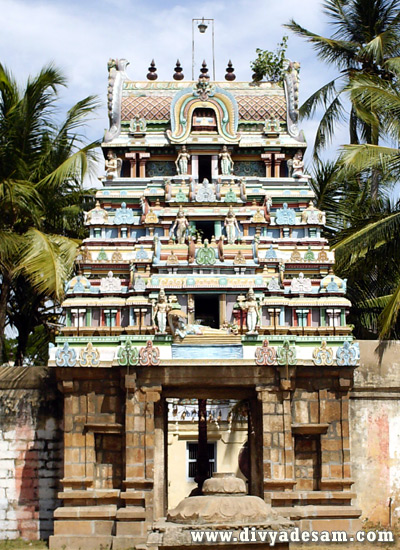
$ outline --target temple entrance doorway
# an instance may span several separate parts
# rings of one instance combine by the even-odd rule
[[[201,184],[206,177],[210,183],[212,180],[212,166],[211,162],[212,158],[210,155],[199,155],[198,160],[199,158],[199,165],[198,180]]]
[[[224,473],[233,473],[247,482],[246,471],[246,458],[244,450],[249,436],[249,422],[247,406],[239,400],[229,399],[168,398],[166,408],[168,417],[167,458],[167,501],[169,510],[175,508],[184,498],[198,494],[199,479],[212,477],[213,472]],[[203,465],[198,463],[203,459]]]
[[[213,328],[219,328],[219,295],[215,294],[203,295],[205,294],[194,295],[195,305],[195,323],[199,324]]]

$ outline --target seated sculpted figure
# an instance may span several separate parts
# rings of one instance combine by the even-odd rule
[[[308,178],[310,177],[305,174],[304,173],[304,167],[303,154],[301,150],[298,150],[294,156],[293,158],[292,167],[292,177],[295,178]]]
[[[111,179],[120,177],[122,164],[122,160],[117,157],[114,151],[108,151],[107,158],[105,162],[105,166],[106,174],[107,179]]]

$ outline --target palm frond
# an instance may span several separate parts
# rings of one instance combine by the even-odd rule
[[[20,269],[25,275],[37,291],[59,300],[64,292],[64,285],[71,273],[79,243],[75,240],[70,239],[57,235],[47,235],[32,227],[25,235],[25,245],[22,251],[22,256],[20,264]]]
[[[335,64],[340,69],[346,69],[354,58],[355,58],[358,50],[357,44],[346,40],[336,40],[331,38],[327,38],[309,31],[297,23],[293,19],[288,23],[283,26],[287,28],[299,36],[310,42],[317,53],[318,58],[329,63]]]
[[[336,260],[339,265],[352,265],[371,250],[376,249],[388,242],[393,240],[398,234],[400,230],[400,212],[395,212],[375,222],[368,223],[361,229],[343,239],[338,243],[333,245],[333,248],[336,249]]]
[[[400,307],[400,283],[393,293],[387,304],[379,317],[380,331],[379,335],[380,339],[384,339],[389,337],[392,330],[397,320]]]
[[[99,142],[96,141],[80,149],[67,158],[50,173],[47,175],[38,183],[37,188],[40,190],[47,186],[51,186],[55,188],[60,187],[65,181],[77,178],[82,181],[87,171],[88,165],[88,158],[93,151],[95,149],[99,146]]]
[[[65,121],[59,129],[55,142],[63,136],[70,136],[70,132],[74,132],[74,137],[77,135],[75,131],[79,128],[82,128],[83,123],[88,121],[88,115],[92,115],[100,107],[101,103],[96,95],[91,95],[76,103],[67,113]]]
[[[392,172],[392,174],[400,174],[400,155],[399,150],[394,148],[367,144],[359,145],[346,145],[341,148],[341,152],[339,162],[349,173],[360,172],[367,169],[378,168],[383,172]]]
[[[338,91],[336,96],[330,104],[323,115],[317,129],[314,145],[314,149],[313,154],[315,159],[317,158],[321,150],[331,142],[334,134],[336,124],[344,120],[345,109],[340,96],[342,92]]]
[[[321,106],[322,107],[327,108],[332,100],[337,96],[336,84],[339,77],[338,77],[323,86],[309,97],[302,105],[299,110],[300,118],[308,118],[312,117],[315,113],[316,109]]]

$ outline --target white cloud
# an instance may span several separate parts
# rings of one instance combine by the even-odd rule
[[[103,108],[91,125],[89,137],[93,139],[101,137],[108,124],[105,106],[107,79],[107,61],[110,57],[117,58],[126,57],[130,62],[128,73],[132,79],[145,80],[150,60],[155,59],[160,81],[171,79],[177,57],[181,61],[186,78],[191,78],[191,63],[192,17],[215,18],[215,43],[217,79],[223,79],[228,58],[232,60],[238,80],[247,80],[251,78],[250,61],[255,58],[255,48],[274,49],[284,33],[289,35],[288,57],[301,61],[302,66],[300,96],[301,102],[331,77],[332,73],[316,59],[311,47],[281,26],[292,18],[316,32],[327,33],[319,0],[286,0],[282,2],[270,0],[220,0],[201,2],[196,1],[128,0],[52,0],[0,0],[0,10],[7,15],[7,24],[3,25],[0,41],[1,60],[22,83],[29,74],[36,74],[42,66],[52,61],[65,72],[69,83],[68,89],[61,94],[63,106],[68,107],[86,95],[97,94],[103,102]],[[196,54],[196,78],[203,55],[211,68],[211,39],[210,28],[203,36],[196,30],[195,38]],[[313,138],[308,131],[308,142],[312,144]],[[313,129],[313,123],[307,123],[307,130]]]

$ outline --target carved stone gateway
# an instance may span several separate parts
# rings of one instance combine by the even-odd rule
[[[50,351],[49,366],[55,369],[64,404],[63,474],[50,549],[172,550],[194,545],[190,531],[231,529],[235,536],[252,527],[289,534],[292,529],[358,531],[360,511],[353,504],[349,427],[349,394],[360,353],[345,319],[351,305],[345,296],[346,282],[330,271],[336,261],[322,233],[325,216],[310,202],[315,198],[302,160],[306,145],[298,125],[298,63],[287,63],[282,86],[269,82],[211,81],[204,62],[198,82],[154,80],[153,64],[149,81],[131,81],[125,73],[126,61],[110,60],[108,98],[110,124],[103,147],[108,172],[96,194],[96,205],[85,217],[89,233],[77,258],[76,273],[67,284],[61,328]],[[270,549],[269,541],[222,544],[226,550]],[[287,550],[289,542],[282,540],[273,547]],[[199,545],[215,550],[215,544],[202,541]]]

